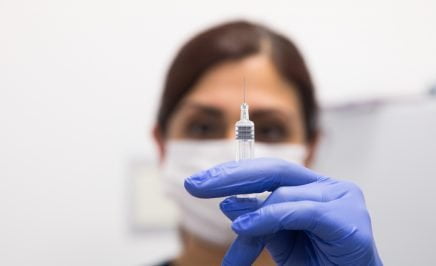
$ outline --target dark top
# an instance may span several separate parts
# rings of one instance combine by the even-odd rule
[[[171,261],[165,261],[167,262],[160,263],[156,265],[153,266],[171,266]]]

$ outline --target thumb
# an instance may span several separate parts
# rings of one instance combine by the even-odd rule
[[[262,202],[262,201],[256,198],[241,198],[234,196],[227,198],[220,203],[220,208],[223,213],[231,220],[233,221],[234,220],[241,215],[252,212],[256,210],[261,206]]]
[[[265,245],[265,242],[263,237],[238,236],[227,251],[223,259],[222,265],[228,266],[232,265],[251,265],[256,259],[262,251]]]
[[[232,225],[233,230],[239,235],[252,236],[262,236],[276,233],[281,230],[306,230],[315,233],[314,230],[316,228],[318,219],[322,213],[323,203],[311,201],[301,201],[297,202],[287,202],[268,205],[259,209],[256,211],[242,215],[235,219]]]
[[[262,237],[238,236],[227,251],[223,259],[222,265],[228,266],[233,265],[251,265],[263,250],[265,243]],[[256,198],[240,198],[233,196],[226,199],[220,203],[220,208],[227,217],[232,221],[241,215],[257,210],[261,206],[262,201]]]

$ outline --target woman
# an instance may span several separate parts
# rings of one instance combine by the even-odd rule
[[[303,167],[310,165],[315,150],[318,133],[318,111],[313,84],[303,59],[296,47],[285,37],[263,26],[241,21],[237,21],[214,27],[196,36],[182,47],[172,64],[167,76],[154,134],[163,164],[163,177],[169,194],[180,207],[180,228],[183,247],[180,255],[166,265],[272,265],[320,265],[336,264],[359,265],[381,265],[372,234],[369,216],[365,206],[362,193],[356,185],[322,176]],[[256,159],[234,162],[234,124],[239,118],[239,107],[241,103],[244,77],[247,81],[247,101],[250,107],[250,119],[255,123],[256,149]],[[271,191],[256,198],[236,197],[231,195],[266,192]]]

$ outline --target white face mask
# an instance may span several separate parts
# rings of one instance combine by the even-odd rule
[[[165,192],[177,205],[180,211],[179,216],[179,221],[182,227],[202,239],[220,245],[227,245],[231,243],[235,237],[235,233],[230,229],[231,221],[219,210],[219,203],[225,198],[203,199],[195,198],[188,193],[184,187],[184,179],[197,172],[206,169],[223,162],[230,161],[235,159],[235,142],[227,140],[203,141],[183,141],[168,141],[166,148],[166,155],[163,167],[163,174],[162,179],[164,183]],[[255,150],[256,157],[274,157],[284,159],[302,165],[307,155],[307,151],[304,145],[294,144],[268,144],[255,143]]]

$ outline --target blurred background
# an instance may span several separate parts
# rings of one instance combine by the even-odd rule
[[[378,248],[386,265],[436,265],[433,248],[436,237],[436,209],[433,204],[436,200],[436,30],[436,1],[393,1],[389,0],[343,1],[170,1],[92,0],[58,1],[0,0],[0,265],[148,265],[175,255],[179,248],[174,227],[175,212],[161,194],[155,147],[150,135],[167,66],[179,47],[195,33],[217,23],[232,19],[247,19],[263,23],[282,32],[296,42],[304,54],[317,86],[319,99],[323,108],[323,135],[315,168],[334,177],[353,180],[362,186],[371,214]]]

